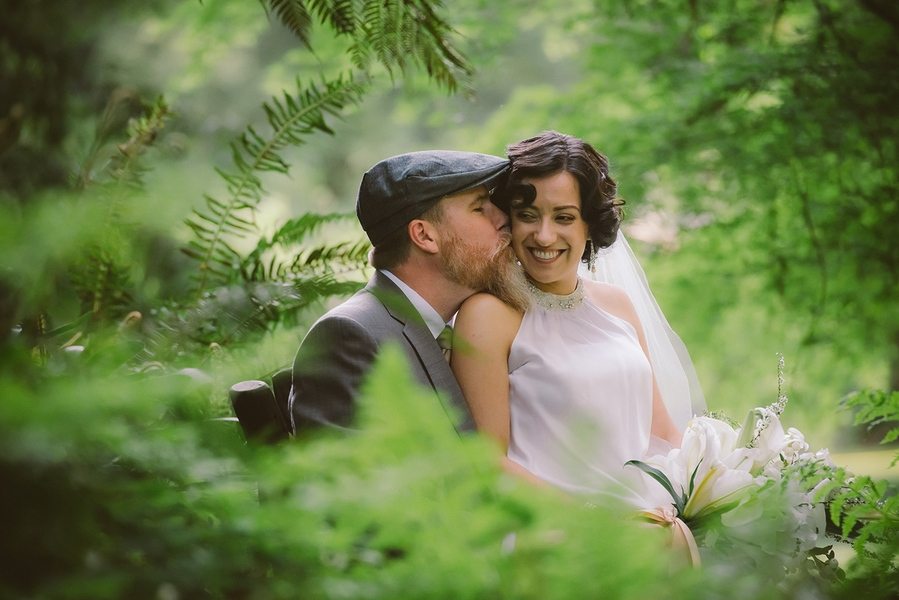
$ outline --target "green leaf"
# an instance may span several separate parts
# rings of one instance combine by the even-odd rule
[[[625,466],[635,466],[654,479],[668,492],[679,515],[683,514],[685,499],[682,494],[680,496],[675,492],[672,484],[666,475],[658,469],[640,460],[630,460],[625,463]]]
[[[232,173],[220,168],[215,169],[228,186],[229,198],[223,201],[205,195],[207,212],[195,211],[195,216],[211,225],[199,226],[196,219],[189,219],[187,223],[195,235],[192,251],[185,253],[198,261],[194,290],[197,299],[209,286],[226,282],[222,271],[211,268],[212,262],[222,262],[220,250],[224,247],[228,254],[238,255],[229,245],[229,239],[239,239],[255,230],[255,210],[264,193],[261,181],[256,173],[268,171],[287,173],[287,164],[277,152],[286,146],[303,143],[307,137],[316,131],[332,132],[325,123],[324,114],[338,115],[350,105],[359,101],[365,88],[350,75],[343,75],[331,80],[323,80],[322,85],[297,83],[297,92],[292,96],[284,92],[285,102],[276,97],[263,107],[272,131],[266,138],[251,126],[231,145],[233,165],[238,170]]]
[[[690,478],[689,485],[689,491],[687,497],[692,496],[694,490],[695,480],[698,470],[701,464],[704,459],[700,459],[693,471]]]

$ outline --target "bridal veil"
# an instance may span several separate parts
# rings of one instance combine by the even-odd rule
[[[704,414],[706,407],[704,397],[691,359],[685,346],[677,334],[673,331],[650,290],[645,274],[623,233],[619,230],[615,244],[598,252],[594,272],[589,271],[584,264],[581,270],[582,277],[615,285],[624,289],[633,303],[644,330],[651,364],[663,400],[675,425],[682,431],[692,416]]]

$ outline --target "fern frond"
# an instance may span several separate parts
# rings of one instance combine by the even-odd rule
[[[128,290],[130,286],[130,276],[126,267],[107,249],[95,245],[89,252],[82,266],[72,273],[72,282],[81,301],[83,310],[90,314],[95,321],[100,321],[116,318],[130,310],[133,299],[131,294]]]
[[[352,38],[348,52],[355,67],[365,72],[373,58],[379,61],[393,78],[396,70],[404,72],[410,63],[416,63],[423,67],[430,77],[452,93],[461,86],[467,87],[473,68],[453,45],[451,39],[455,32],[437,12],[444,8],[440,0],[267,0],[260,0],[267,12],[274,15],[297,36],[306,47],[311,49],[309,35],[313,15],[322,23],[332,28],[337,35]]]
[[[301,244],[307,236],[311,235],[325,223],[348,219],[348,214],[339,213],[324,215],[318,215],[310,213],[290,221],[280,228],[270,239],[262,238],[257,242],[257,246],[243,260],[241,264],[241,273],[245,281],[285,281],[289,276],[289,271],[280,255],[293,254],[291,247]]]
[[[367,240],[360,240],[355,242],[342,242],[337,244],[314,247],[296,256],[290,267],[290,273],[298,273],[332,271],[340,264],[354,269],[361,270],[365,268],[369,251],[371,247]]]
[[[228,192],[226,201],[209,195],[205,195],[205,211],[196,211],[186,222],[195,235],[185,253],[200,262],[193,278],[197,299],[208,287],[228,282],[227,270],[237,268],[240,262],[233,261],[237,254],[226,242],[231,238],[240,238],[255,231],[255,210],[264,193],[261,179],[257,173],[266,172],[287,173],[289,167],[278,152],[290,145],[301,145],[309,135],[316,132],[333,133],[326,121],[326,116],[339,117],[346,107],[359,101],[364,91],[364,86],[354,80],[350,74],[329,81],[324,80],[318,85],[312,83],[305,86],[297,79],[297,92],[292,95],[286,92],[280,97],[274,97],[262,106],[272,132],[266,137],[250,126],[231,146],[234,171],[216,169],[224,181]]]
[[[300,0],[268,0],[270,9],[285,26],[300,39],[301,43],[310,49],[309,32],[312,20],[304,2]],[[265,10],[269,11],[268,5]]]
[[[321,23],[330,25],[338,35],[351,35],[355,32],[358,22],[354,0],[308,0],[307,3],[311,12],[315,13]]]
[[[129,139],[117,146],[117,154],[111,159],[106,167],[106,171],[111,179],[124,184],[139,185],[143,171],[138,160],[155,141],[172,114],[170,109],[163,96],[159,96],[150,107],[145,115],[130,123],[128,129]]]
[[[301,310],[334,296],[342,297],[352,294],[364,285],[364,281],[340,279],[331,273],[305,277],[286,282],[248,282],[238,285],[228,285],[209,291],[200,301],[190,308],[162,307],[146,338],[146,346],[133,357],[132,364],[138,366],[173,360],[180,352],[197,345],[207,346],[214,343],[224,346],[240,343],[255,335],[269,331],[279,323],[291,326],[296,325]]]
[[[153,144],[171,116],[171,112],[164,98],[160,95],[141,118],[130,120],[127,130],[128,139],[116,146],[116,152],[93,177],[87,177],[86,172],[78,179],[81,186],[95,185],[92,189],[105,204],[104,233],[101,239],[88,247],[81,265],[73,271],[71,278],[77,294],[82,302],[82,307],[97,321],[121,316],[131,308],[132,296],[128,290],[130,285],[129,261],[123,250],[128,245],[127,236],[122,223],[121,208],[125,201],[133,201],[136,190],[141,187],[144,170],[140,159]],[[103,120],[108,120],[111,111],[108,106]],[[103,138],[98,137],[95,146]]]
[[[461,84],[467,85],[466,81],[473,71],[472,67],[449,40],[455,31],[437,13],[436,8],[443,7],[439,2],[424,0],[364,0],[361,10],[362,22],[359,32],[349,50],[353,62],[360,68],[364,68],[371,56],[376,57],[387,69],[392,76],[395,67],[404,72],[409,61],[416,62],[424,67],[429,76],[453,93]]]
[[[367,266],[370,245],[367,239],[336,243],[330,242],[298,250],[294,249],[327,223],[349,221],[352,217],[351,213],[333,213],[324,215],[310,214],[304,215],[285,224],[269,239],[261,239],[256,248],[241,263],[241,274],[246,281],[293,281],[310,275],[363,273]]]
[[[362,287],[363,282],[339,280],[332,274],[328,273],[300,279],[287,283],[257,283],[249,286],[248,295],[253,309],[240,315],[230,312],[231,321],[216,341],[222,345],[231,344],[244,338],[252,331],[269,331],[274,324],[288,321],[288,325],[294,324],[292,317],[304,309],[328,297],[350,295]]]
[[[350,212],[319,214],[307,213],[284,224],[272,237],[272,244],[279,244],[302,243],[309,236],[314,234],[324,225],[337,222],[345,222],[356,223],[356,215]]]

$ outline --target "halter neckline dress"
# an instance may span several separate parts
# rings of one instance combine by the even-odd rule
[[[574,293],[564,296],[550,294],[530,285],[534,302],[526,312],[510,350],[509,363],[511,434],[508,457],[549,483],[570,492],[596,497],[613,497],[640,509],[654,504],[648,497],[647,483],[637,468],[623,466],[628,460],[644,458],[649,450],[652,413],[652,370],[632,325],[597,306],[585,295],[583,281],[579,280]]]

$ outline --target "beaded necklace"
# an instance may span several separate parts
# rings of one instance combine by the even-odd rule
[[[529,280],[527,281],[529,290],[536,304],[547,310],[559,310],[563,311],[572,310],[578,307],[583,301],[585,293],[584,286],[579,276],[574,291],[566,295],[559,295],[550,293],[539,289]]]

